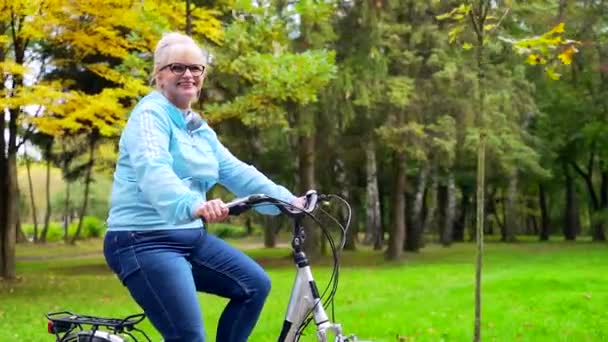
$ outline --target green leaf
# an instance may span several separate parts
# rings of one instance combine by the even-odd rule
[[[464,25],[460,25],[456,26],[449,31],[448,34],[449,43],[454,43],[460,33],[462,33],[464,29]]]
[[[553,80],[558,80],[561,78],[561,74],[557,73],[553,68],[554,67],[546,67],[545,70],[546,74]]]

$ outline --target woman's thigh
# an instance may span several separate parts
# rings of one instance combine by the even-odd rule
[[[193,341],[202,340],[204,333],[201,313],[193,277],[191,264],[187,260],[187,252],[191,250],[197,236],[202,236],[193,230],[183,231],[121,232],[115,239],[118,248],[108,259],[116,259],[114,268],[118,268],[117,273],[135,300],[144,310],[150,320],[161,333],[166,340],[178,340],[186,338]]]
[[[270,289],[270,279],[262,267],[246,254],[217,237],[211,234],[207,234],[191,255],[194,280],[197,290],[218,295],[226,298],[237,299],[244,299],[255,293],[268,293]]]

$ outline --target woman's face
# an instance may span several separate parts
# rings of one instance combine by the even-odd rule
[[[157,82],[163,94],[175,105],[179,108],[185,109],[189,108],[192,101],[196,100],[199,91],[202,87],[205,73],[204,72],[205,67],[202,62],[202,58],[201,54],[196,47],[183,49],[171,55],[168,59],[167,63],[160,68],[157,77]]]

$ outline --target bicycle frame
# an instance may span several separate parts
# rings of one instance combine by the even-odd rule
[[[355,341],[343,336],[340,324],[330,322],[323,306],[317,286],[312,274],[311,268],[308,260],[303,250],[303,246],[305,238],[304,228],[301,223],[303,217],[294,217],[294,235],[292,240],[293,258],[297,271],[286,312],[285,320],[277,342],[287,342],[297,341],[300,337],[300,333],[299,328],[306,318],[312,311],[313,319],[317,327],[317,337],[319,341],[326,342],[330,330],[335,336],[334,342],[340,342]]]

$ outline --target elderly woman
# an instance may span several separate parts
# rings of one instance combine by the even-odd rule
[[[206,75],[205,54],[190,37],[177,33],[165,34],[155,49],[153,81],[157,89],[140,100],[131,113],[119,143],[119,156],[115,172],[104,252],[108,265],[117,275],[166,341],[196,342],[206,340],[197,291],[215,294],[230,299],[220,318],[216,337],[218,341],[246,341],[256,323],[270,289],[270,279],[257,263],[240,251],[207,232],[201,221],[211,223],[225,220],[229,212],[221,199],[206,199],[206,192],[218,182],[239,197],[255,193],[264,193],[299,206],[303,206],[304,198],[296,198],[285,188],[274,183],[253,167],[238,160],[218,139],[215,132],[191,109],[191,104],[197,100]],[[266,207],[258,209],[265,214],[278,214],[275,208]]]

